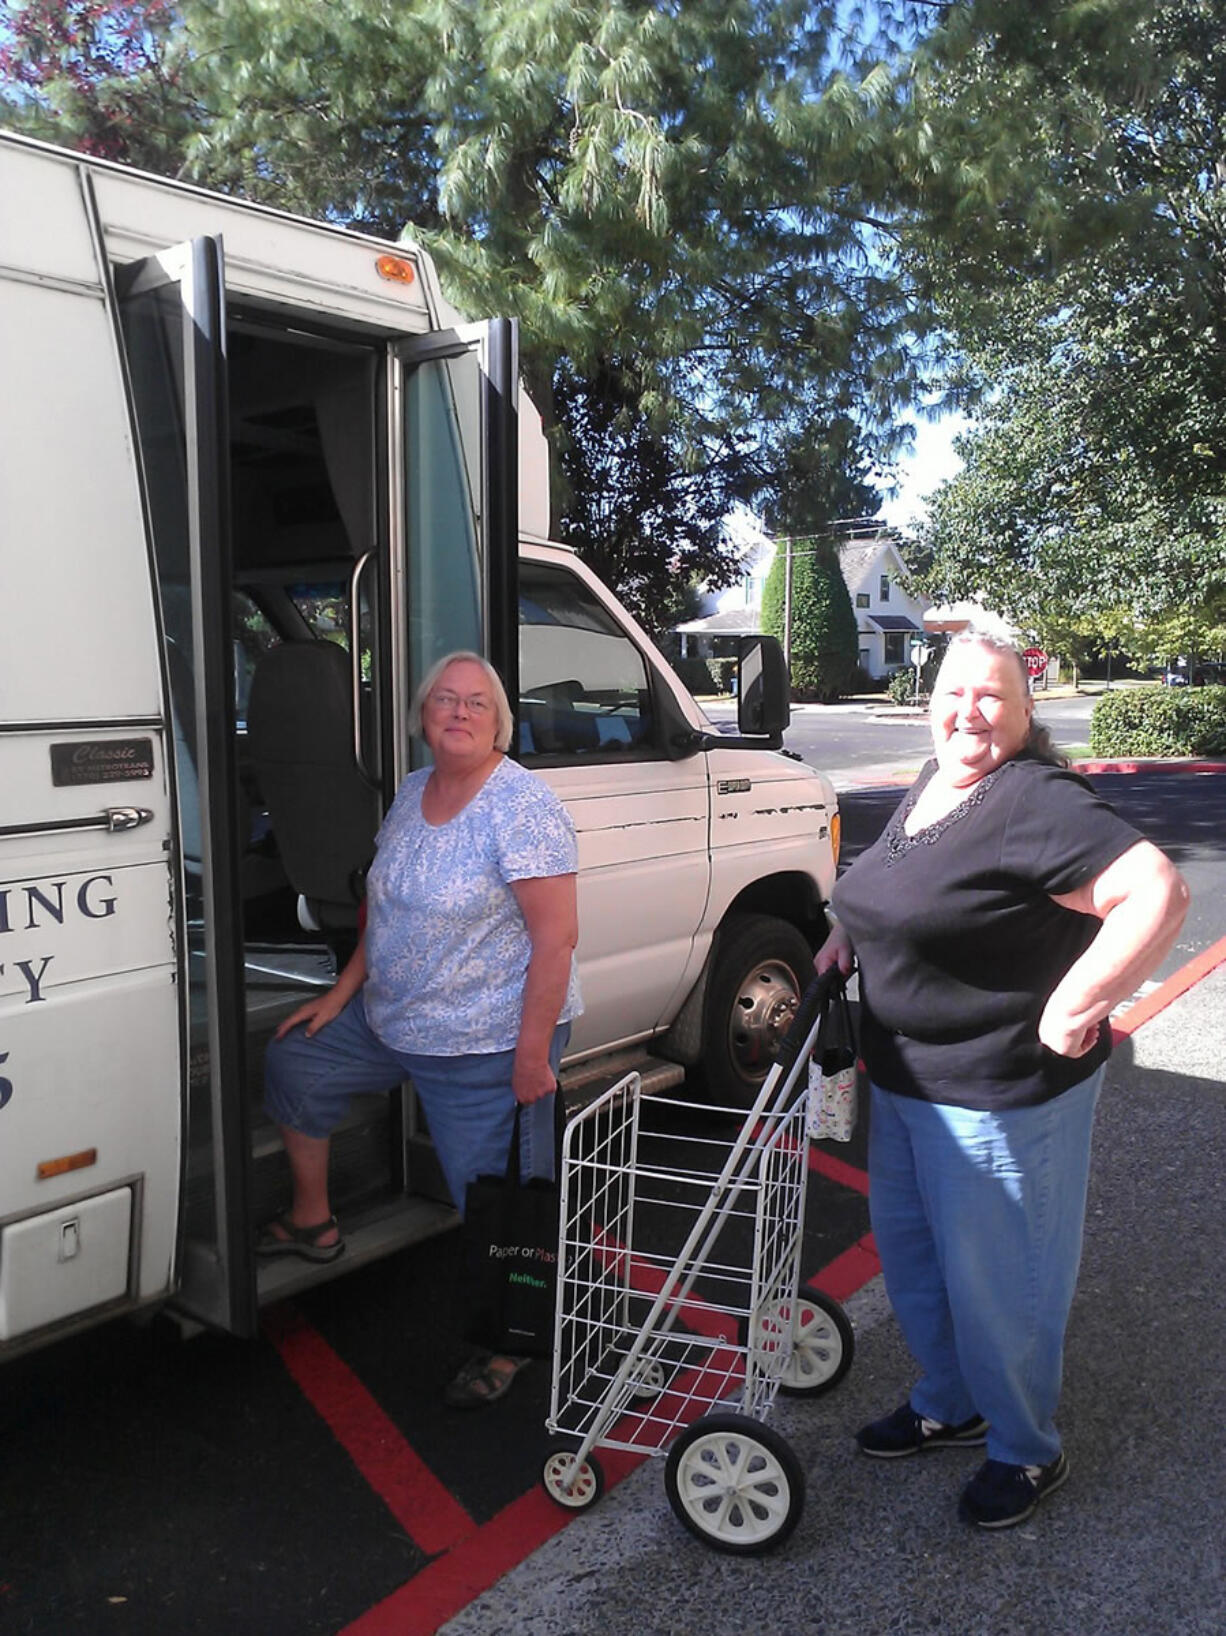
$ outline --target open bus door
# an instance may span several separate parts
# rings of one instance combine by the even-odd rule
[[[186,978],[188,1049],[185,1162],[177,1305],[192,1318],[237,1334],[254,1333],[256,1304],[247,1183],[249,1144],[245,1082],[241,920],[237,884],[233,657],[230,632],[230,572],[225,301],[221,240],[203,236],[118,270],[116,279],[161,609],[167,713],[173,723],[179,828],[179,945]]]
[[[317,952],[342,964],[345,935],[313,915],[320,906],[304,877],[346,833],[345,881],[360,876],[362,841],[413,759],[404,718],[414,687],[438,655],[460,646],[488,652],[515,695],[517,510],[515,327],[502,321],[382,344],[251,303],[227,309],[221,241],[202,238],[122,269],[116,276],[146,487],[163,623],[167,695],[176,740],[190,1047],[178,1308],[193,1318],[240,1335],[253,1332],[258,1306],[446,1226],[428,1165],[416,1167],[412,1095],[359,1107],[333,1142],[334,1205],[343,1216],[348,1250],[341,1263],[255,1262],[252,1222],[288,1202],[284,1154],[258,1105],[263,1045],[272,1027],[306,998],[303,985],[331,978],[301,976],[313,921]],[[268,679],[299,662],[284,650],[335,646],[311,621],[325,601],[347,656],[353,721],[327,797],[349,788],[356,809],[347,827],[294,805],[320,795],[312,770],[322,720],[296,720],[297,694],[282,687],[271,732]],[[264,611],[270,648],[256,663],[246,720],[236,719],[235,603],[245,598],[248,622]],[[251,816],[262,826],[262,861],[283,870],[281,891],[251,899]]]

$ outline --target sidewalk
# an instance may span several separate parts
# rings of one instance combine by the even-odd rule
[[[1226,1627],[1226,1417],[1224,1407],[1226,1209],[1221,1191],[1221,1156],[1226,1147],[1226,963],[1221,963],[1152,1016],[1153,996],[1112,1059],[1100,1108],[1083,1269],[1070,1332],[1061,1423],[1072,1466],[1072,1479],[1027,1524],[996,1535],[971,1530],[956,1519],[957,1494],[983,1452],[945,1451],[898,1463],[870,1462],[856,1453],[850,1432],[904,1397],[911,1369],[878,1279],[847,1303],[857,1331],[856,1362],[836,1392],[817,1401],[778,1398],[770,1422],[789,1440],[806,1470],[809,1496],[798,1530],[777,1554],[749,1559],[721,1556],[687,1535],[669,1510],[659,1460],[646,1463],[444,1628],[448,1636],[739,1636],[747,1628],[852,1636],[1126,1636],[1219,1636]]]

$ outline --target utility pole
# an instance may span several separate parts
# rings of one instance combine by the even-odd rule
[[[793,542],[790,535],[784,539],[785,559],[784,610],[783,629],[783,644],[784,656],[790,671],[791,655],[792,604]]]

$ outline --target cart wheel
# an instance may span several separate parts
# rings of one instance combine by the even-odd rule
[[[668,1379],[667,1371],[659,1359],[648,1359],[639,1363],[632,1372],[629,1381],[629,1389],[635,1398],[642,1400],[658,1397],[665,1389]]]
[[[574,1451],[560,1447],[551,1451],[545,1461],[542,1471],[541,1480],[547,1494],[560,1507],[570,1510],[583,1510],[595,1504],[603,1492],[604,1482],[602,1469],[594,1457],[590,1456],[576,1465]]]
[[[684,1526],[699,1539],[731,1555],[761,1555],[784,1541],[794,1530],[804,1505],[804,1474],[799,1462],[784,1438],[749,1416],[729,1413],[707,1416],[686,1429],[673,1444],[666,1463],[665,1482],[670,1505]]]
[[[854,1354],[854,1331],[842,1307],[836,1300],[819,1292],[798,1295],[796,1323],[792,1355],[779,1387],[784,1394],[815,1397],[830,1391],[844,1378],[851,1366]],[[780,1313],[785,1323],[788,1310],[787,1304],[781,1304]]]

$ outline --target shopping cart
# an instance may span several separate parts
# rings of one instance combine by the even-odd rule
[[[666,1456],[665,1485],[673,1511],[697,1538],[728,1553],[757,1554],[780,1544],[797,1525],[804,1503],[804,1471],[785,1439],[763,1423],[778,1391],[815,1395],[830,1389],[851,1367],[853,1331],[836,1301],[798,1289],[807,1177],[807,1067],[826,1009],[843,980],[833,971],[814,981],[801,999],[780,1054],[731,1142],[694,1134],[713,1126],[712,1108],[659,1095],[643,1099],[637,1074],[629,1075],[568,1122],[563,1142],[557,1312],[549,1429],[559,1440],[545,1460],[541,1482],[556,1504],[578,1510],[595,1503],[604,1485],[596,1448]]]

